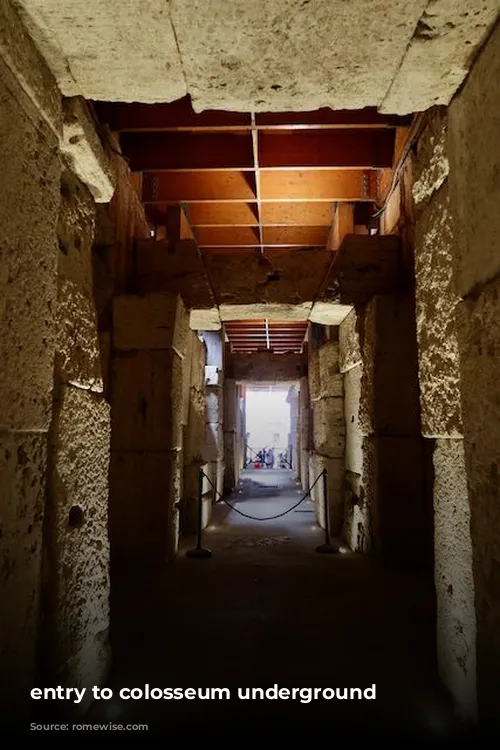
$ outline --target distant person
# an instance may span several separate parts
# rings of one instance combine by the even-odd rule
[[[268,451],[267,460],[267,464],[268,468],[273,469],[275,460],[274,451],[271,447]]]

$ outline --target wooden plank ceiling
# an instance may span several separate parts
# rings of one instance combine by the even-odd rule
[[[396,137],[409,123],[409,119],[381,115],[373,109],[354,111],[334,111],[326,108],[315,112],[250,114],[219,111],[194,112],[187,97],[171,104],[119,104],[94,102],[97,115],[118,136],[122,152],[128,161],[153,231],[158,238],[164,237],[167,208],[173,204],[182,204],[202,253],[263,253],[271,257],[276,250],[327,247],[337,204],[354,205],[354,224],[366,224],[380,197],[380,185],[393,167]],[[278,351],[300,351],[305,333],[304,324],[247,321],[225,325],[233,351],[255,351],[256,347]]]

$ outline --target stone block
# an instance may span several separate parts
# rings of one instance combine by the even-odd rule
[[[360,333],[362,322],[360,315],[356,310],[351,310],[339,327],[339,370],[343,373],[362,362],[362,347]]]
[[[14,92],[4,84],[3,76],[0,80],[0,98],[3,106],[0,124],[2,191],[0,201],[2,228],[0,244],[0,371],[2,375],[0,390],[0,429],[35,431],[48,429],[51,417],[54,356],[54,323],[57,289],[57,239],[56,230],[60,199],[60,161],[56,158],[57,142],[56,136],[39,122],[39,114],[30,119],[16,95],[22,96],[22,92]],[[0,45],[4,44],[11,33],[15,35],[13,53],[30,65],[36,60],[36,64],[43,66],[38,56],[31,57],[32,47],[8,5],[4,2],[0,11]]]
[[[167,293],[163,294],[158,293],[143,296],[127,295],[115,297],[113,303],[114,348],[123,351],[146,349],[155,349],[160,350],[172,348],[182,356],[186,355],[189,333],[188,317],[181,298],[177,295]]]
[[[420,433],[419,387],[418,378],[418,361],[415,331],[415,317],[414,302],[411,295],[398,296],[384,295],[374,298],[366,310],[363,361],[362,390],[359,413],[360,429],[364,435],[376,434],[385,435],[416,435]]]
[[[208,463],[221,460],[224,454],[224,447],[223,428],[221,423],[206,423],[205,432],[205,440],[203,450],[203,459]]]
[[[498,679],[500,672],[500,648],[498,638],[500,618],[500,434],[498,417],[500,400],[500,380],[498,376],[500,357],[500,280],[497,279],[484,287],[478,294],[463,301],[458,307],[461,368],[461,390],[467,477],[471,515],[477,625],[477,648],[478,700],[480,713],[494,720],[497,715],[497,698],[500,687]]]
[[[222,328],[222,324],[218,307],[215,307],[211,309],[191,309],[189,313],[189,324],[191,329],[197,331],[201,330],[212,331],[217,331]]]
[[[316,452],[332,458],[339,458],[344,456],[345,450],[345,436],[346,432],[344,410],[344,402],[342,398],[333,397],[322,399],[314,403],[313,422],[314,448]]]
[[[498,276],[500,272],[500,255],[498,251],[498,239],[500,232],[500,213],[498,209],[498,175],[496,166],[500,158],[500,143],[498,137],[498,122],[500,107],[496,82],[500,76],[500,28],[498,24],[491,34],[469,75],[463,88],[450,104],[448,118],[450,173],[449,178],[451,207],[460,230],[455,248],[456,264],[456,290],[460,298],[476,290],[478,286]]]
[[[427,114],[427,122],[425,130],[419,137],[412,165],[413,175],[413,181],[412,192],[416,207],[421,210],[432,198],[441,187],[449,175],[449,164],[447,144],[447,111],[443,108],[436,108]]]
[[[191,375],[191,386],[201,392],[205,389],[205,356],[206,354],[205,347],[196,334],[192,342]]]
[[[103,397],[75,387],[62,386],[57,396],[50,435],[51,445],[49,476],[49,494],[46,523],[46,563],[44,573],[46,608],[44,615],[46,641],[45,646],[50,673],[58,676],[60,684],[91,689],[92,685],[100,685],[106,680],[109,663],[107,633],[109,625],[109,590],[108,487],[110,452],[110,407]]]
[[[310,454],[308,449],[301,449],[300,456],[300,476],[302,489],[305,491],[309,489],[309,458]]]
[[[444,184],[417,220],[415,236],[416,315],[419,362],[420,398],[422,434],[427,437],[459,437],[463,434],[460,399],[460,368],[457,329],[456,309],[459,299],[454,291],[453,268],[456,245],[455,231],[456,224],[449,208],[448,184]]]
[[[94,293],[94,267],[92,250],[94,241],[96,217],[95,204],[91,194],[85,185],[69,170],[65,169],[61,177],[61,196],[57,227],[57,238],[59,246],[58,263],[58,275],[61,280],[72,282],[79,291],[89,299],[93,299]]]
[[[181,451],[117,452],[112,454],[110,478],[110,521],[111,559],[112,570],[121,571],[160,568],[176,554],[178,543],[179,512],[175,505],[181,498]]]
[[[464,719],[475,720],[476,713],[476,627],[473,559],[464,447],[462,440],[436,439],[433,458],[434,470],[434,519],[435,581],[437,600],[437,638],[438,662],[441,679],[453,696],[460,713]]]
[[[344,374],[344,406],[346,439],[345,452],[345,459],[346,469],[355,473],[361,474],[363,464],[362,441],[362,436],[359,425],[359,409],[361,394],[361,390],[362,374],[363,370],[362,366],[357,366],[352,368]]]
[[[201,458],[203,453],[205,438],[206,423],[205,410],[205,399],[204,394],[191,387],[189,416],[187,426],[184,431],[184,438],[183,442],[185,459],[186,463],[197,462],[201,463]]]
[[[311,487],[321,472],[326,469],[327,473],[327,485],[329,512],[330,530],[333,535],[339,535],[342,527],[344,507],[344,459],[324,457],[311,452],[309,459],[309,487]],[[324,481],[321,477],[312,490],[311,497],[315,504],[316,519],[321,528],[325,528],[324,503]]]
[[[371,529],[371,547],[374,554],[394,563],[413,565],[420,565],[427,562],[429,550],[427,546],[430,541],[428,537],[429,511],[426,505],[424,469],[424,451],[423,440],[420,436],[414,437],[379,436],[363,438],[363,478],[367,505],[369,509]]]
[[[343,380],[339,370],[339,346],[338,342],[330,342],[321,346],[318,352],[319,356],[320,384],[321,396],[324,398],[332,396],[343,396]]]
[[[218,386],[207,386],[205,397],[205,411],[206,421],[212,423],[222,422],[223,418],[223,388]]]
[[[64,100],[63,107],[63,130],[61,144],[61,152],[65,157],[72,170],[89,189],[96,203],[108,203],[113,196],[115,184],[115,177],[98,135],[93,121],[84,100],[79,97],[72,97]]]
[[[258,352],[247,356],[231,356],[227,364],[231,366],[233,376],[236,380],[245,381],[277,383],[297,380],[301,376],[302,366],[302,359],[300,355],[294,354],[274,354],[267,352]]]
[[[369,508],[365,500],[365,493],[361,474],[346,470],[345,477],[345,497],[344,520],[342,531],[342,537],[345,539],[351,550],[365,554],[370,554],[370,523]]]
[[[92,300],[82,293],[74,282],[59,279],[58,286],[58,303],[56,321],[56,375],[61,382],[72,384],[81,388],[99,392],[103,392],[103,381],[101,365],[101,357],[99,336],[97,330],[97,321],[95,308]]]
[[[142,351],[118,352],[113,361],[112,416],[114,450],[133,450],[138,451],[151,450],[164,451],[182,448],[182,359],[172,350],[140,350]]]
[[[36,434],[0,432],[0,555],[2,574],[0,581],[0,597],[6,608],[0,620],[0,655],[2,666],[2,682],[0,686],[0,695],[4,708],[10,705],[12,697],[16,700],[32,687],[35,675],[35,647],[38,633],[39,611],[39,594],[41,586],[42,539],[46,488],[45,484],[47,455],[47,436],[41,433]]]
[[[315,350],[310,353],[308,364],[309,397],[312,403],[320,398],[321,398],[321,384],[320,375],[319,350]]]

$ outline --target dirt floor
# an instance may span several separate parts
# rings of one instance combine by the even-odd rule
[[[112,637],[114,665],[109,685],[116,695],[122,687],[180,688],[228,687],[232,699],[196,700],[113,700],[96,703],[85,720],[126,724],[148,723],[148,732],[122,732],[116,746],[138,747],[171,742],[212,741],[220,745],[278,742],[306,742],[309,747],[321,742],[345,741],[355,745],[378,741],[437,747],[470,745],[470,735],[456,720],[436,674],[434,633],[435,619],[432,582],[412,573],[388,569],[345,549],[335,555],[320,555],[314,550],[325,538],[316,525],[312,502],[308,500],[279,520],[260,522],[246,519],[220,502],[215,507],[211,524],[204,534],[204,545],[212,550],[211,559],[188,559],[184,552],[194,546],[194,540],[185,540],[177,559],[160,578],[114,581]],[[237,510],[261,518],[278,514],[297,503],[302,494],[291,472],[283,470],[250,470],[243,473],[239,488],[227,499]],[[282,688],[375,688],[376,699],[346,700],[318,698],[306,703],[296,699],[238,700],[238,687]]]

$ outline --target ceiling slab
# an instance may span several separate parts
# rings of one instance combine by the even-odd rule
[[[394,0],[390,3],[377,3],[375,10],[370,0],[310,0],[195,0],[171,0],[170,6],[189,91],[196,111],[213,108],[257,112],[296,111],[330,107],[334,109],[356,109],[380,104],[393,78],[428,0]]]
[[[81,95],[89,99],[129,102],[164,102],[182,98],[187,92],[185,78],[167,3],[162,0],[94,0],[14,0],[27,29],[53,72],[63,94],[67,96]]]

